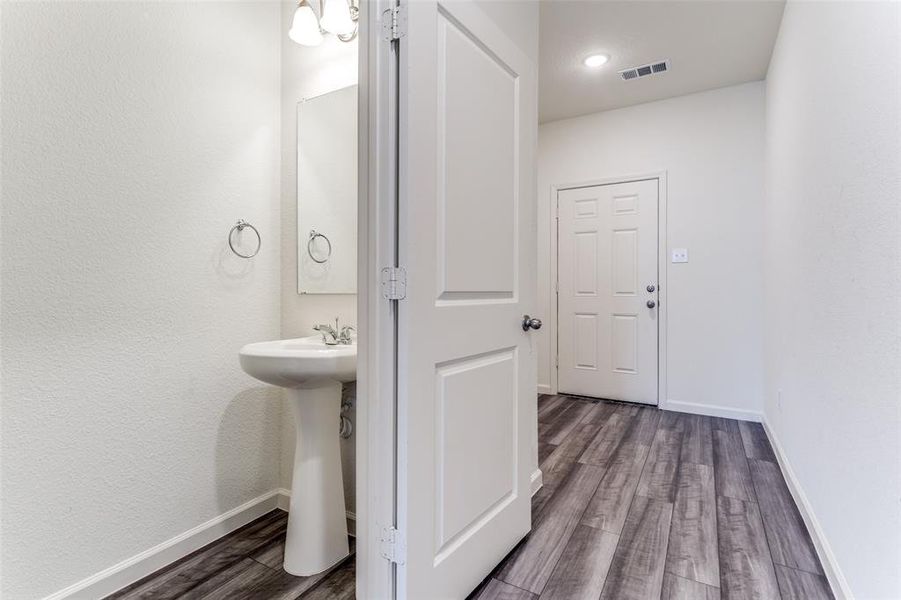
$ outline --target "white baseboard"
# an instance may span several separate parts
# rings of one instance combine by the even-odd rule
[[[543,485],[542,475],[542,471],[540,469],[536,469],[532,474],[530,478],[531,491],[531,495],[533,495],[539,491]]]
[[[278,488],[254,499],[177,536],[53,594],[42,600],[82,600],[88,598],[102,598],[141,579],[245,525],[277,508],[288,512],[290,501],[290,490]],[[356,514],[347,511],[348,533],[355,536]]]
[[[793,471],[781,444],[774,431],[764,417],[762,422],[767,435],[770,441],[790,492],[797,506],[814,544],[816,551],[833,592],[837,600],[851,600],[853,595],[843,574],[823,530],[818,521],[799,481]]]
[[[102,598],[139,580],[241,527],[280,506],[280,495],[284,490],[275,489],[179,535],[44,598],[44,600],[55,600],[97,598]]]
[[[289,511],[290,505],[290,498],[291,494],[290,490],[284,488],[280,488],[276,490],[277,494],[278,492],[277,501],[278,508],[287,512]]]
[[[661,402],[659,408],[671,411],[726,418],[745,421],[759,422],[763,422],[763,415],[759,412],[712,405],[693,403],[676,401],[669,399]]]
[[[538,394],[552,394],[552,389],[550,385],[546,384],[538,384],[537,386],[537,390]]]

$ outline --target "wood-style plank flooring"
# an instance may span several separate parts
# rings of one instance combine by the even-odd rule
[[[805,526],[789,492],[763,428],[759,424],[661,411],[650,407],[559,396],[539,397],[539,451],[544,485],[532,499],[533,530],[471,595],[474,600],[626,600],[833,599]],[[231,600],[353,600],[355,564],[353,555],[329,572],[311,577],[293,577],[282,570],[287,513],[276,510],[108,598],[114,600],[226,599]]]
[[[655,408],[561,396],[539,397],[539,455],[545,485],[533,498],[533,530],[470,597],[476,600],[514,599],[519,600],[628,600],[829,599],[833,597],[805,526],[783,478],[764,430],[760,424],[662,411]]]
[[[327,572],[308,577],[291,576],[282,569],[287,521],[287,513],[277,509],[234,532],[116,593],[105,600],[296,600],[352,600],[355,595],[355,562],[353,554]]]

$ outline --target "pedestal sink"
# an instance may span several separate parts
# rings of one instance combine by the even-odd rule
[[[240,351],[240,364],[246,373],[263,382],[287,389],[296,427],[297,437],[284,563],[284,570],[293,575],[306,576],[321,572],[336,564],[349,554],[339,439],[339,426],[342,383],[356,379],[356,345],[327,345],[317,336],[303,338],[255,343],[244,346]]]

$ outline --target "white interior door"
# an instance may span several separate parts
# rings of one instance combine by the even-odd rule
[[[529,60],[475,4],[466,0],[447,2],[423,0],[407,4],[407,33],[400,41],[399,261],[407,273],[406,298],[398,303],[398,528],[407,545],[406,560],[397,567],[397,597],[413,599],[464,598],[530,530],[530,472],[533,464],[532,431],[536,424],[536,363],[532,335],[522,329],[523,315],[534,310],[537,293],[534,269],[536,248],[534,154],[537,119],[535,69]]]
[[[561,190],[558,197],[558,392],[651,404],[658,402],[658,178],[639,181]]]

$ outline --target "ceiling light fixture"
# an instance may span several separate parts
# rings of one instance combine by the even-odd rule
[[[307,46],[315,46],[323,42],[323,33],[333,33],[343,42],[350,42],[356,38],[358,29],[357,23],[359,16],[358,0],[320,0],[318,15],[313,9],[308,0],[299,0],[288,35],[296,43]]]
[[[593,54],[585,58],[583,62],[588,67],[594,68],[599,67],[603,65],[608,62],[609,56],[602,54]]]

